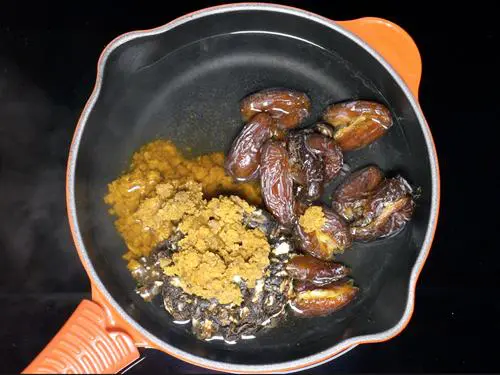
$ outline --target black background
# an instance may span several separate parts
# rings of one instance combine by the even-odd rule
[[[377,3],[335,2],[331,1],[287,1],[282,3],[307,9],[333,19],[341,20],[367,16],[383,17],[399,24],[411,34],[422,52],[423,68],[420,101],[434,136],[440,161],[442,184],[441,214],[433,248],[418,282],[415,313],[408,327],[397,337],[386,343],[363,345],[327,365],[315,369],[312,373],[351,372],[499,372],[498,347],[494,342],[500,327],[498,231],[498,162],[499,94],[498,25],[492,9],[477,2],[442,9],[408,2],[390,6]],[[93,87],[98,56],[106,44],[123,32],[159,26],[184,13],[221,2],[181,1],[173,7],[165,2],[102,2],[94,7],[91,3],[7,2],[0,8],[0,253],[0,372],[20,372],[43,347],[68,317],[82,298],[89,298],[89,283],[79,262],[70,235],[65,211],[64,172],[70,141],[78,116]],[[128,373],[145,373],[152,371],[193,373],[203,371],[156,351],[145,351],[145,359]]]

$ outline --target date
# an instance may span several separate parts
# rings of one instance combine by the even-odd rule
[[[390,111],[382,104],[370,101],[358,100],[334,104],[328,107],[323,116],[323,120],[335,127],[334,138],[344,151],[356,150],[364,147],[383,136],[393,124],[393,120]]]
[[[225,169],[228,175],[232,176],[236,181],[245,182],[258,178],[260,166],[260,156],[262,145],[273,136],[273,119],[267,113],[259,113],[252,118],[243,128],[243,129],[234,141],[225,161]]]
[[[412,189],[408,182],[400,176],[386,180],[379,185],[376,190],[365,203],[362,217],[356,221],[351,226],[351,233],[354,239],[360,241],[371,241],[376,239],[390,236],[397,233],[404,228],[407,222],[411,219],[415,205],[412,193]]]
[[[359,290],[355,285],[354,287],[352,280],[334,283],[321,288],[310,290],[307,288],[303,288],[302,291],[298,291],[292,303],[292,305],[297,313],[306,317],[324,316],[340,310],[352,302],[358,294]]]
[[[376,188],[380,185],[384,178],[383,172],[376,166],[368,166],[357,171],[350,175],[335,191],[332,196],[332,208],[348,222],[358,219],[363,214],[363,210],[367,200]]]
[[[328,182],[338,175],[343,165],[343,156],[342,151],[338,144],[330,137],[320,134],[313,133],[307,136],[305,143],[307,148],[314,154],[322,159],[324,167],[324,182]]]
[[[301,292],[307,291],[311,291],[316,289],[320,289],[332,286],[333,285],[341,285],[345,283],[347,281],[349,281],[349,279],[345,278],[338,280],[328,284],[320,286],[313,283],[309,281],[304,280],[300,280],[294,279],[292,283],[292,289],[295,294]]]
[[[320,122],[320,123],[315,124],[313,128],[315,132],[316,132],[323,135],[333,139],[335,134],[335,128],[328,124]]]
[[[343,163],[343,155],[340,148],[333,139],[318,133],[314,133],[312,129],[306,129],[290,133],[287,139],[287,148],[289,155],[292,175],[296,184],[300,185],[299,194],[299,198],[309,202],[319,199],[323,191],[323,186],[337,175],[341,170]]]
[[[295,217],[299,217],[304,214],[307,209],[307,208],[311,206],[311,202],[308,202],[304,200],[300,199],[300,192],[296,194],[296,197],[294,203],[294,207]]]
[[[295,128],[310,114],[311,104],[309,97],[305,94],[294,90],[276,89],[266,89],[253,94],[243,99],[240,104],[240,110],[243,120],[247,121],[258,113],[264,112],[269,114],[280,128],[287,129]]]
[[[263,146],[261,152],[261,168],[260,177],[261,187],[265,205],[269,211],[277,220],[280,224],[290,227],[296,222],[295,205],[293,191],[293,179],[290,170],[288,156],[284,142],[269,140]]]
[[[326,207],[321,207],[324,216],[323,223],[320,228],[314,229],[308,228],[306,222],[301,220],[306,217],[307,211],[301,218],[295,229],[298,247],[307,254],[322,260],[331,260],[336,253],[341,253],[352,245],[352,238],[348,227],[345,221],[336,213],[332,210]]]
[[[307,291],[310,291],[318,288],[319,287],[311,282],[303,280],[299,280],[295,279],[292,284],[293,291],[296,293]]]
[[[339,263],[323,261],[308,255],[299,255],[292,258],[287,264],[286,269],[290,276],[295,279],[309,282],[317,286],[323,286],[339,280],[345,277],[350,273],[350,269],[344,265]]]
[[[320,198],[322,192],[323,182],[325,178],[324,168],[324,164],[321,158],[310,150],[307,146],[307,139],[310,135],[310,130],[302,130],[302,131],[291,133],[287,139],[287,149],[289,156],[291,172],[294,180],[301,187],[298,191],[299,199],[311,202]]]

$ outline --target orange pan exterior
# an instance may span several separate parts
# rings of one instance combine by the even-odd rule
[[[91,280],[92,301],[86,300],[82,301],[73,314],[56,335],[35,359],[24,369],[23,373],[116,373],[140,358],[138,347],[154,348],[194,365],[214,370],[236,373],[243,373],[243,371],[234,370],[211,366],[182,356],[152,341],[131,325],[129,321],[117,311],[99,288],[84,260],[84,251],[79,244],[77,232],[74,222],[70,219],[71,232],[81,260]],[[399,26],[385,19],[369,17],[346,21],[323,20],[339,25],[362,40],[382,57],[402,79],[417,101],[422,69],[420,54],[417,47],[411,37]],[[293,372],[309,368],[328,361],[348,351],[359,344],[375,343],[389,340],[402,332],[409,322],[413,313],[413,303],[411,310],[396,332],[387,337],[375,339],[360,339],[353,344],[341,348],[337,351],[311,361],[305,361],[298,365],[265,371],[251,370],[244,373],[259,373]],[[414,296],[417,280],[430,250],[432,239],[423,250],[425,256],[410,287],[410,295]],[[186,15],[180,18],[188,18],[201,12],[236,6],[256,6],[260,3],[239,3],[209,8]],[[68,165],[66,190],[68,214],[70,218],[73,214],[70,203],[69,176],[70,169]],[[437,172],[436,185],[437,194],[436,217],[439,210],[440,184],[439,167],[435,159]],[[271,4],[260,5],[292,10],[305,14],[312,14],[306,11],[286,6]],[[99,70],[104,52],[115,41],[112,41],[101,54],[98,65]],[[430,233],[433,239],[437,223],[436,219]],[[98,92],[97,83],[92,93],[91,98]],[[141,33],[147,33],[160,28],[142,30]],[[437,154],[431,138],[433,155]],[[75,133],[82,124],[80,117]],[[89,99],[86,108],[91,104]]]

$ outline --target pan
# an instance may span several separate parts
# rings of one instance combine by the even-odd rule
[[[263,373],[299,371],[329,361],[361,344],[386,341],[400,333],[408,323],[414,310],[416,282],[429,252],[438,217],[439,195],[439,176],[437,156],[430,131],[418,102],[418,88],[421,75],[421,59],[416,45],[405,31],[387,20],[370,18],[336,22],[306,11],[274,4],[240,3],[204,9],[184,16],[155,29],[131,32],[118,37],[105,48],[98,62],[95,87],[79,119],[71,146],[67,170],[67,204],[70,226],[79,256],[91,281],[92,300],[84,300],[54,338],[23,372],[28,373],[117,373],[140,357],[139,348],[153,348],[195,365],[224,372]],[[384,137],[362,150],[344,155],[352,170],[373,162],[384,170],[397,171],[420,189],[420,197],[411,222],[400,235],[370,244],[360,244],[342,257],[350,266],[361,292],[355,303],[331,316],[297,320],[291,319],[251,340],[245,340],[235,345],[217,341],[206,342],[198,339],[181,326],[175,324],[161,306],[143,301],[134,291],[135,284],[122,258],[125,246],[115,229],[103,200],[108,184],[125,170],[132,154],[142,145],[156,138],[172,139],[179,147],[191,147],[195,154],[227,150],[242,126],[238,103],[245,95],[269,87],[286,87],[307,93],[313,102],[309,125],[320,116],[322,110],[331,103],[354,98],[380,101],[390,108],[396,123]]]

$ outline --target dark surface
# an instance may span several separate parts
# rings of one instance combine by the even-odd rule
[[[116,36],[127,31],[160,25],[179,15],[215,2],[186,2],[183,7],[167,13],[151,6],[105,6],[101,9],[69,5],[52,9],[46,4],[25,14],[23,8],[2,10],[0,17],[0,246],[6,256],[0,264],[0,294],[2,327],[0,331],[0,371],[19,372],[50,339],[83,297],[88,297],[89,285],[72,244],[66,218],[64,195],[64,169],[71,136],[81,109],[93,86],[96,61],[103,47]],[[495,216],[488,220],[487,211],[494,211],[496,189],[493,166],[496,161],[494,128],[498,126],[493,98],[499,94],[494,86],[498,78],[492,46],[499,43],[495,25],[483,14],[467,14],[473,25],[461,22],[466,14],[426,15],[424,21],[414,13],[395,8],[359,8],[325,2],[291,1],[287,3],[308,9],[334,19],[346,19],[369,15],[387,18],[399,24],[413,36],[422,53],[424,70],[420,94],[421,104],[434,135],[440,160],[443,190],[440,222],[431,254],[418,282],[415,315],[404,332],[389,342],[359,347],[328,365],[315,369],[316,373],[351,372],[499,371],[494,345],[487,345],[488,338],[500,333],[496,312],[500,311],[497,295],[498,275],[498,250],[493,245]],[[146,351],[146,359],[128,372],[145,373],[149,370],[174,371],[188,373],[203,371],[153,351]],[[479,184],[490,184],[479,191]]]

